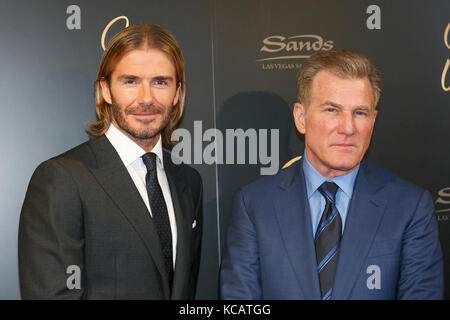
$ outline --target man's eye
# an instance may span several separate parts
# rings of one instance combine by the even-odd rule
[[[365,111],[355,111],[355,115],[360,116],[366,116],[368,113]]]
[[[329,108],[325,110],[328,112],[336,112],[336,109],[332,108]]]
[[[158,80],[154,81],[155,85],[159,86],[163,86],[167,85],[167,81],[163,80]]]
[[[133,79],[129,79],[125,81],[125,84],[136,84],[136,81]]]

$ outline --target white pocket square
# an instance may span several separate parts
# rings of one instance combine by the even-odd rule
[[[196,226],[196,220],[194,220],[192,224],[192,228],[193,230]]]

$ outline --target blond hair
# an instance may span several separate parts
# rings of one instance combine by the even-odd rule
[[[171,111],[169,123],[162,133],[162,140],[165,144],[172,145],[175,143],[171,140],[171,135],[182,116],[185,102],[186,88],[184,66],[184,58],[177,42],[173,36],[166,30],[162,27],[156,24],[135,24],[123,29],[110,40],[104,52],[99,67],[95,87],[95,97],[97,121],[87,124],[89,133],[96,136],[104,134],[111,124],[111,106],[105,100],[103,96],[100,82],[103,78],[110,85],[110,79],[115,67],[123,56],[133,50],[145,48],[159,49],[171,57],[175,67],[177,86],[179,86],[179,97],[178,102]]]
[[[297,83],[297,98],[299,102],[306,106],[310,104],[312,82],[315,75],[322,70],[326,70],[341,78],[359,78],[368,77],[372,87],[374,96],[374,108],[378,103],[381,92],[381,77],[377,68],[367,57],[354,51],[340,49],[342,50],[321,51],[314,54],[307,60],[303,63],[298,72]]]

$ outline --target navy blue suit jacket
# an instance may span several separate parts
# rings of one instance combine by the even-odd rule
[[[429,192],[399,178],[382,169],[363,161],[356,180],[342,239],[332,299],[441,299],[443,294],[443,264],[433,203]],[[320,299],[320,288],[316,268],[317,264],[302,164],[301,160],[273,176],[264,177],[241,189],[235,194],[231,220],[228,230],[220,274],[222,299]]]

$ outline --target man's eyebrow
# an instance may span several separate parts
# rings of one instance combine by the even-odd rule
[[[118,77],[119,80],[132,80],[140,78],[141,77],[136,75],[130,74],[123,74]],[[165,76],[166,75],[160,75],[158,76],[152,77],[152,80],[156,80],[161,81],[161,80],[168,81],[173,81],[174,79],[174,77],[169,75]]]
[[[343,108],[343,106],[337,103],[330,101],[325,101],[325,102],[320,105],[323,106],[330,106],[338,108]],[[354,107],[362,110],[370,110],[370,107],[363,105],[358,105]]]
[[[140,78],[138,76],[130,74],[124,74],[122,75],[121,75],[117,78],[120,80],[127,80]]]
[[[319,106],[330,106],[338,108],[343,108],[343,106],[337,103],[330,101],[326,101]]]
[[[156,76],[151,79],[156,80],[160,80],[173,81],[174,79],[174,77],[172,76],[166,76],[162,75],[160,76]]]

